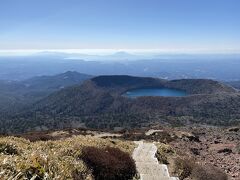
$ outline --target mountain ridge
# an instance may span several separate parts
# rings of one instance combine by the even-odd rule
[[[41,129],[60,129],[66,127],[78,126],[96,128],[110,128],[119,127],[130,128],[136,126],[144,126],[155,122],[175,125],[187,123],[203,123],[218,125],[223,125],[238,123],[240,102],[240,94],[231,87],[215,81],[202,79],[198,80],[191,79],[189,80],[176,80],[170,81],[154,78],[123,76],[98,76],[86,81],[80,85],[76,85],[66,88],[54,93],[43,99],[14,116],[8,119],[13,119],[12,131],[18,130],[22,131],[26,131],[25,127]],[[123,93],[129,90],[143,87],[165,87],[185,90],[190,94],[185,97],[141,97],[133,99],[122,96]]]
[[[46,97],[52,93],[66,87],[76,84],[80,84],[84,81],[94,76],[83,74],[76,72],[69,71],[64,73],[51,76],[39,76],[31,78],[27,80],[21,81],[1,81],[0,84],[0,92],[3,96],[0,96],[0,112],[3,111],[7,111],[13,109],[18,109],[17,107],[23,108],[21,107],[27,104],[31,104],[45,97]]]

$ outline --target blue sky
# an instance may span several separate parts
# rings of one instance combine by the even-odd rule
[[[0,50],[25,49],[151,49],[157,49],[165,51],[220,52],[235,52],[240,50],[240,0],[0,0]]]

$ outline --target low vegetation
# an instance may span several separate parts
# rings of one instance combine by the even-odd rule
[[[169,170],[172,175],[173,176],[177,176],[181,180],[187,179],[196,180],[227,180],[228,176],[221,170],[209,164],[204,163],[200,163],[197,161],[192,157],[177,151],[171,146],[167,144],[161,143],[156,143],[157,148],[158,148],[156,156],[158,159],[160,163],[167,164],[169,168]]]
[[[178,158],[174,160],[174,173],[178,175],[179,179],[182,180],[190,176],[193,168],[193,164],[194,165],[192,160],[188,159],[186,159]]]
[[[170,156],[174,156],[176,153],[171,146],[161,143],[159,143],[158,145],[157,143],[157,147],[158,149],[156,154],[157,160],[158,158],[159,163],[164,164],[169,164],[169,162],[168,157]]]
[[[105,152],[106,148],[110,149],[111,153],[111,161],[115,158],[116,162],[115,170],[120,167],[119,174],[123,175],[126,171],[122,170],[122,164],[118,164],[117,160],[121,157],[123,161],[128,159],[129,155],[133,150],[135,146],[132,142],[125,142],[117,140],[103,139],[80,135],[74,137],[53,141],[41,141],[31,142],[23,138],[11,137],[4,137],[0,138],[0,179],[49,179],[94,179],[96,174],[92,173],[92,166],[90,168],[83,157],[88,158],[82,154],[86,154],[86,146],[97,149],[100,152]],[[132,172],[134,172],[134,168]]]
[[[197,163],[194,159],[187,157],[181,158],[179,157],[174,160],[174,172],[179,178],[181,180],[188,178],[192,179],[193,180],[227,180],[228,178],[228,176],[223,172],[217,168],[212,166],[212,165],[207,164],[203,164]]]
[[[2,143],[0,145],[0,152],[1,154],[10,155],[15,155],[13,154],[17,155],[18,153],[17,149],[15,149],[17,148],[13,146],[15,145]]]
[[[109,180],[124,180],[133,179],[133,178],[136,174],[136,168],[134,160],[127,153],[122,151],[117,148],[109,147],[102,149],[94,147],[85,147],[82,154],[80,158],[82,158],[87,165],[92,169],[93,169],[93,174],[96,180],[108,179]]]
[[[202,179],[207,180],[226,180],[228,179],[227,175],[218,169],[214,167],[211,165],[198,165],[194,167],[191,174],[191,178],[195,180],[204,180]]]

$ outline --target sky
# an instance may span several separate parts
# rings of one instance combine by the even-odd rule
[[[0,51],[25,50],[63,50],[72,49],[109,50],[150,51],[173,52],[200,52],[217,53],[240,52],[240,0],[0,0]]]

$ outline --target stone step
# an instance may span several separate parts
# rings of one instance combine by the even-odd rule
[[[140,142],[136,142],[138,145],[137,149],[136,147],[133,153],[133,159],[135,160],[136,166],[137,169],[140,174],[140,180],[180,180],[177,178],[173,177],[169,177],[169,173],[168,170],[167,165],[163,164],[159,164],[158,160],[155,156],[155,155],[157,151],[157,147],[152,143],[143,143],[142,141]]]
[[[153,175],[145,174],[141,174],[141,179],[139,180],[180,180],[178,178],[172,177],[166,177]]]
[[[156,166],[150,165],[148,165],[144,166],[146,165],[138,166],[137,164],[137,169],[143,174],[148,174],[161,176],[165,177],[169,177],[169,175],[167,167],[164,165],[154,165]]]
[[[156,159],[152,159],[145,157],[147,158],[135,158],[135,162],[138,163],[138,162],[141,163],[157,163],[158,165],[158,160]]]

